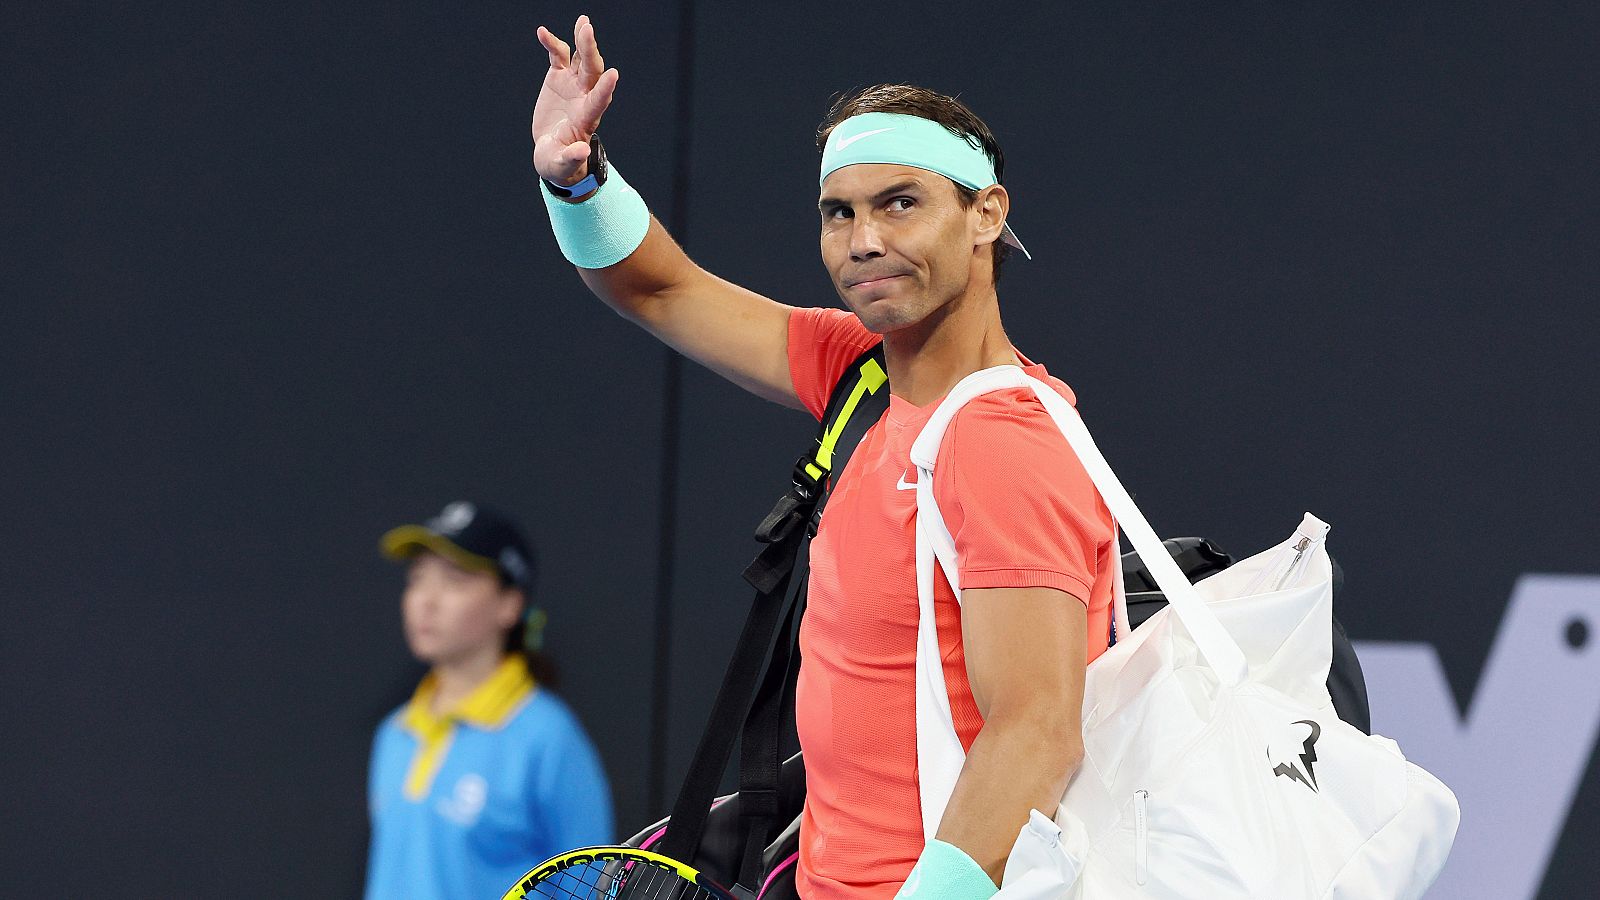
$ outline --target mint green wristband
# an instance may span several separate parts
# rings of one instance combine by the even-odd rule
[[[650,213],[640,194],[628,184],[614,166],[610,166],[605,183],[580,203],[571,203],[554,196],[541,185],[540,192],[544,198],[558,244],[567,259],[579,268],[598,269],[614,265],[631,255],[643,241],[649,229]]]
[[[897,895],[895,900],[987,900],[998,893],[998,888],[979,864],[958,847],[940,840],[934,840],[927,843],[920,858]]]

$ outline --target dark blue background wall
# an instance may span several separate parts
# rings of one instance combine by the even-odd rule
[[[609,152],[703,266],[794,305],[835,302],[815,255],[815,126],[834,91],[878,80],[911,80],[962,96],[990,122],[1006,148],[1015,224],[1038,259],[1010,263],[1001,297],[1013,339],[1076,387],[1103,446],[1161,531],[1206,534],[1241,552],[1274,543],[1309,508],[1328,520],[1350,581],[1340,612],[1354,637],[1435,642],[1460,700],[1469,698],[1514,578],[1523,571],[1597,572],[1599,379],[1592,362],[1600,283],[1596,10],[1584,3],[1323,4],[759,5],[725,2],[396,3],[12,4],[0,11],[0,590],[5,739],[0,755],[0,893],[53,898],[117,885],[123,897],[222,896],[246,882],[273,896],[348,896],[358,889],[365,848],[363,781],[369,730],[416,676],[398,634],[398,574],[375,555],[377,534],[462,495],[494,499],[528,516],[545,565],[541,591],[572,699],[603,749],[625,825],[657,815],[686,762],[742,612],[749,533],[810,431],[804,418],[750,398],[664,352],[590,298],[551,242],[529,163],[527,120],[545,65],[532,31],[591,13],[622,84],[604,127]],[[1590,768],[1541,896],[1575,897],[1600,880],[1600,777]],[[654,691],[669,700],[661,746],[642,700]],[[668,655],[654,654],[659,614],[672,622]]]

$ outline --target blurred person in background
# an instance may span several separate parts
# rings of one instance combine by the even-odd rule
[[[610,792],[598,755],[574,714],[551,689],[555,670],[541,650],[545,613],[531,605],[532,557],[520,527],[505,514],[467,502],[454,502],[424,524],[399,526],[381,538],[384,554],[407,565],[402,604],[405,638],[414,657],[431,667],[409,701],[384,719],[374,739],[369,776],[371,838],[366,883],[367,898],[496,898],[530,866],[558,852],[614,840]]]

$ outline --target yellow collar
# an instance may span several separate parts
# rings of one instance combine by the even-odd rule
[[[432,703],[438,689],[436,677],[432,672],[422,680],[402,715],[402,725],[422,738],[447,732],[456,722],[464,722],[485,729],[493,730],[503,727],[520,705],[535,690],[536,684],[528,670],[525,658],[521,653],[509,653],[486,680],[479,685],[455,708],[437,717],[432,711]]]

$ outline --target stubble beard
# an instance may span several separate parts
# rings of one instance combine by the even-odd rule
[[[897,295],[867,302],[863,307],[852,303],[842,289],[838,291],[842,300],[868,331],[881,336],[920,324],[941,305],[932,301],[922,292],[912,295]]]

